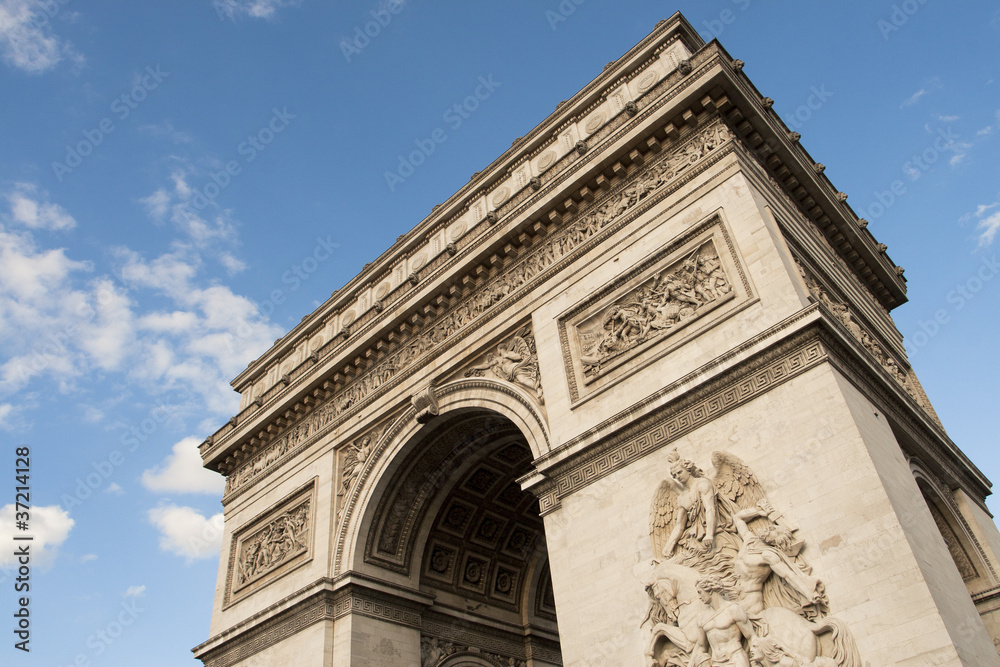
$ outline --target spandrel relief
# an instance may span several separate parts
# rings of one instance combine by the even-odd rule
[[[805,544],[797,534],[799,528],[772,507],[752,470],[742,460],[725,452],[713,452],[713,471],[707,475],[693,462],[670,453],[670,473],[655,493],[650,512],[650,530],[655,554],[651,576],[645,585],[650,604],[641,624],[651,632],[646,654],[649,667],[688,667],[794,665],[821,667],[860,667],[861,662],[851,633],[841,621],[828,615],[829,605],[824,586],[801,554]]]
[[[539,370],[538,359],[534,336],[530,325],[526,325],[492,349],[464,372],[464,377],[488,377],[516,384],[531,391],[540,404],[544,404],[544,398]]]

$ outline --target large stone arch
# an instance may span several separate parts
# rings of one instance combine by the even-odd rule
[[[437,406],[437,417],[424,424],[417,422],[417,409],[411,406],[396,418],[379,440],[343,503],[334,554],[333,575],[337,576],[347,570],[363,568],[364,544],[376,519],[375,512],[403,458],[417,446],[421,433],[428,433],[450,417],[465,411],[480,411],[494,414],[507,420],[521,433],[535,460],[550,449],[550,433],[544,413],[533,397],[514,385],[485,378],[457,380],[432,389]]]

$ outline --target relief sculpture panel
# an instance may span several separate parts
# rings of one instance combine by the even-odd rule
[[[715,216],[691,229],[560,317],[559,325],[573,400],[610,384],[647,362],[660,357],[746,303],[750,294],[749,282],[735,259],[731,241],[719,217]]]
[[[707,475],[694,463],[673,452],[669,455],[670,477],[662,482],[654,496],[650,513],[650,530],[655,554],[651,578],[645,583],[650,605],[640,626],[649,626],[651,634],[646,653],[648,667],[714,667],[718,665],[749,666],[862,667],[858,651],[849,629],[838,619],[829,615],[829,604],[824,585],[803,557],[805,545],[796,525],[771,506],[753,471],[740,459],[723,451],[712,453],[713,474]]]
[[[314,508],[313,487],[312,482],[304,489],[299,491],[272,511],[233,534],[230,552],[229,575],[227,586],[227,602],[269,583],[274,578],[269,575],[279,576],[290,569],[308,560],[311,553],[312,513]]]

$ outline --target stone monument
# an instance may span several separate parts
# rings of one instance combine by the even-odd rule
[[[566,665],[882,667],[888,665],[1000,665],[1000,536],[984,503],[991,484],[948,437],[911,368],[889,311],[907,300],[904,274],[780,118],[719,43],[706,43],[676,14],[615,62],[352,279],[233,381],[242,398],[240,412],[200,446],[205,466],[225,475],[225,532],[209,639],[193,651],[207,665],[552,667]]]

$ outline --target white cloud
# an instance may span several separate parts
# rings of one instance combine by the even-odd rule
[[[61,230],[70,229],[76,226],[76,221],[59,205],[40,201],[38,190],[35,185],[27,183],[19,183],[5,195],[10,205],[9,220],[14,223],[23,225],[29,228],[38,229]]]
[[[0,50],[6,63],[29,73],[41,73],[53,67],[61,61],[64,55],[72,56],[76,61],[80,57],[73,53],[71,48],[51,32],[51,16],[37,0],[0,0]],[[61,3],[51,3],[57,12]]]
[[[53,562],[58,548],[66,539],[75,522],[64,509],[56,505],[48,506],[35,506],[30,509],[29,531],[16,530],[15,519],[16,506],[11,503],[0,508],[0,544],[12,546],[0,551],[0,565],[12,564],[16,562],[13,545],[19,544],[30,544],[33,562],[44,567],[49,565]],[[31,535],[34,539],[30,542],[15,542],[13,537]]]
[[[279,7],[300,5],[300,0],[212,0],[212,4],[220,17],[234,20],[238,17],[245,17],[268,19],[272,18]]]
[[[125,493],[123,489],[120,485],[115,482],[111,482],[102,492],[115,495],[122,495]]]
[[[959,121],[960,117],[956,115],[947,115],[937,114],[936,117],[938,121],[945,122],[954,122]]]
[[[171,454],[157,467],[144,471],[142,475],[142,483],[150,491],[165,493],[200,493],[221,495],[226,482],[222,476],[203,467],[198,447],[201,441],[193,436],[183,439],[174,445]]]
[[[191,507],[171,505],[167,505],[149,510],[148,515],[149,521],[162,533],[158,544],[162,550],[185,557],[188,561],[216,556],[221,550],[224,523],[223,514],[219,513],[207,518]]]
[[[95,554],[85,554],[80,557],[80,562],[85,563],[94,561],[98,559],[98,556]]]
[[[941,81],[936,76],[928,81],[927,85],[921,88],[913,94],[900,105],[901,108],[912,106],[929,93],[942,87]]]
[[[987,136],[992,134],[994,129],[993,126],[987,126],[977,131],[977,136]]]
[[[188,396],[181,408],[230,415],[239,400],[227,383],[284,331],[261,315],[255,303],[205,274],[212,269],[222,272],[218,265],[203,262],[200,250],[186,242],[175,243],[170,251],[149,259],[125,247],[112,251],[120,281],[103,274],[95,277],[91,263],[72,259],[64,248],[43,248],[30,229],[6,229],[0,222],[0,428],[23,403],[6,398],[21,392],[31,383],[49,379],[63,392],[74,390],[76,381],[96,371],[120,374],[157,395],[176,391]],[[8,192],[0,191],[1,221],[38,227],[65,228],[70,215],[41,196],[30,195],[37,206],[24,206],[21,200],[36,189],[21,184]],[[83,410],[86,419],[100,419],[99,409]],[[169,192],[183,192],[182,180],[175,182]],[[230,255],[229,269],[239,268],[240,261]],[[146,204],[154,209],[161,204],[153,201]]]
[[[982,246],[991,245],[1000,229],[1000,210],[979,221],[976,228],[980,230],[979,245]]]
[[[240,260],[228,252],[224,252],[219,255],[219,260],[229,275],[234,275],[245,270],[247,267],[246,263]]]
[[[146,589],[145,585],[133,585],[128,587],[126,591],[123,595],[123,597],[140,597],[144,595]]]

